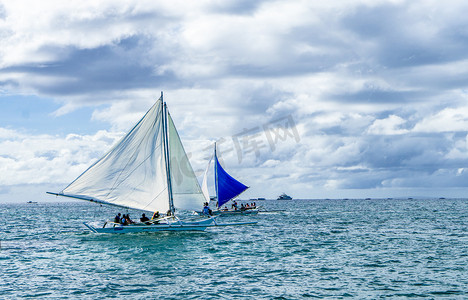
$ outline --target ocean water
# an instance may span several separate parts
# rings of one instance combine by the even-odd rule
[[[1,243],[0,256],[1,275],[0,286],[0,299],[34,298],[41,299],[252,299],[299,299],[312,298],[341,299],[345,298],[376,299],[383,298],[468,299],[468,199],[424,199],[420,200],[321,200],[257,201],[264,209],[285,211],[246,216],[224,217],[223,222],[257,220],[259,225],[232,227],[209,228],[204,232],[124,234],[101,235],[91,233],[81,222],[110,219],[120,210],[85,202],[21,204],[0,204],[1,217],[0,234]],[[134,219],[137,213],[131,212]]]

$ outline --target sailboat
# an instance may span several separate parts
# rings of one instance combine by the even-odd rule
[[[204,231],[207,227],[220,226],[255,224],[255,222],[220,224],[213,217],[191,220],[182,220],[177,215],[179,210],[191,211],[202,207],[205,199],[197,179],[185,151],[171,116],[163,99],[163,92],[161,96],[136,125],[112,148],[101,158],[61,191],[57,193],[47,192],[54,195],[74,198],[124,208],[150,212],[167,212],[166,216],[160,217],[144,223],[136,223],[124,226],[109,220],[102,225],[83,223],[87,228],[96,233],[121,233],[144,232],[173,231]]]
[[[227,173],[221,165],[218,159],[216,143],[214,144],[214,153],[211,159],[209,160],[207,168],[205,171],[202,184],[202,190],[207,203],[213,203],[210,199],[215,199],[214,203],[217,209],[211,212],[214,215],[243,214],[258,214],[258,209],[249,207],[249,208],[244,207],[243,209],[236,207],[233,209],[229,209],[225,206],[224,208],[221,207],[226,204],[248,189],[249,187],[245,185]],[[214,156],[214,172],[216,197],[210,197],[208,189],[208,172]],[[196,211],[197,214],[203,214],[203,212]]]

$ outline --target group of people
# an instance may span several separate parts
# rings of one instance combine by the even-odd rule
[[[129,214],[125,214],[121,215],[121,213],[119,213],[115,216],[114,221],[114,223],[119,223],[117,224],[125,225],[134,224],[135,222],[130,218]],[[150,224],[150,219],[144,214],[146,213],[142,213],[140,220],[141,223],[144,223],[148,225]],[[158,219],[160,216],[159,212],[157,210],[153,215],[151,219],[151,220]]]
[[[114,222],[123,225],[128,225],[136,223],[131,219],[129,214],[123,214],[119,213],[114,217]],[[152,216],[151,220],[143,213],[140,219],[140,222],[149,225],[152,223],[159,223],[159,221],[151,221],[156,220],[160,218],[161,216],[157,210]],[[256,203],[254,202],[249,205],[249,203],[241,204],[240,209],[241,211],[249,209],[256,209]],[[209,202],[205,202],[202,212],[206,215],[210,216],[214,214],[213,213],[209,206]],[[234,211],[238,209],[238,205],[236,201],[234,201],[231,207]],[[166,215],[169,216],[171,215],[171,211],[169,210]],[[228,210],[226,206],[223,210]]]
[[[125,214],[121,215],[119,212],[115,217],[114,219],[114,223],[118,223],[122,225],[127,225],[135,223],[136,222],[132,221],[129,215],[130,214]]]
[[[241,210],[254,209],[256,208],[256,205],[254,201],[253,204],[252,202],[249,206],[249,203],[244,204],[246,205],[241,204],[241,208],[240,208]]]
[[[252,204],[246,203],[245,205],[242,203],[241,202],[240,210],[244,211],[242,210],[255,209],[256,207],[256,203],[254,202],[250,203]],[[238,210],[238,205],[236,201],[233,201],[233,205],[232,203],[231,208],[234,210]]]

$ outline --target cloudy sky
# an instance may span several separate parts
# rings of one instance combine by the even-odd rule
[[[200,174],[206,165],[212,143],[218,141],[223,162],[230,173],[251,187],[244,197],[275,197],[284,191],[296,198],[411,197],[466,197],[468,189],[468,1],[381,1],[377,0],[301,1],[202,0],[198,1],[92,1],[78,0],[0,1],[0,201],[46,200],[45,190],[60,191],[118,140],[148,110],[162,91],[195,170]]]

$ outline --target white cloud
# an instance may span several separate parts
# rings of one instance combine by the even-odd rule
[[[417,132],[443,132],[460,131],[464,131],[468,130],[468,108],[466,105],[465,107],[451,108],[446,108],[439,111],[422,119],[420,122],[415,125],[413,130]]]
[[[378,119],[374,121],[372,125],[368,128],[367,132],[368,134],[387,135],[404,134],[410,132],[406,129],[400,128],[407,122],[402,118],[395,115],[391,115],[385,119]]]
[[[269,168],[278,166],[281,162],[278,160],[273,160],[272,159],[265,161],[262,165],[262,167],[266,167]]]
[[[109,149],[111,145],[121,138],[122,134],[111,133],[104,131],[99,131],[93,136],[70,134],[64,138],[46,135],[31,135],[20,133],[11,130],[9,135],[0,139],[0,186],[5,186],[24,184],[68,183],[76,177]],[[6,129],[0,129],[1,133]]]

